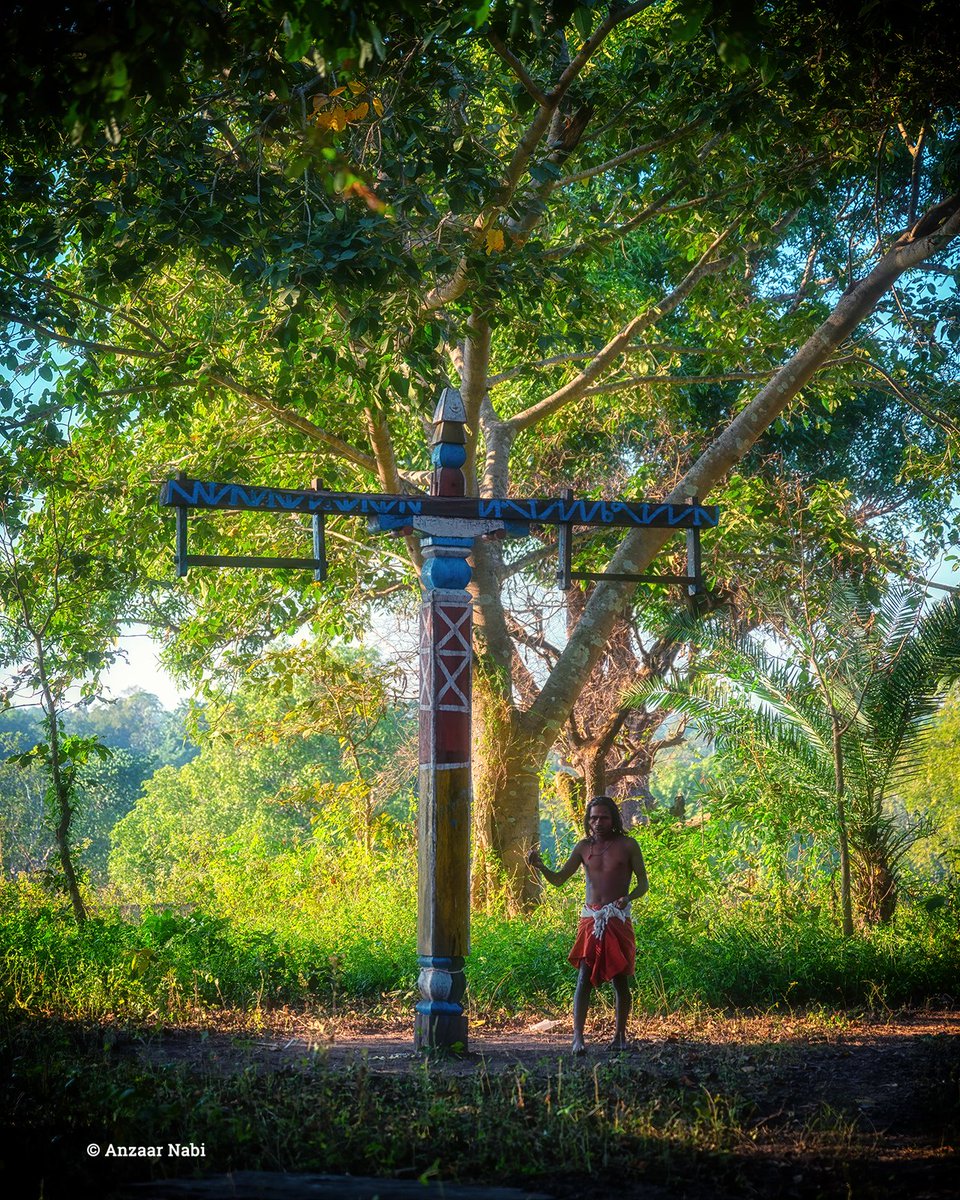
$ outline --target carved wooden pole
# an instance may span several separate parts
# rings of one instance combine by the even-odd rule
[[[472,572],[467,559],[473,543],[471,523],[436,517],[420,523],[423,564],[421,576],[425,591],[421,612],[420,649],[420,695],[418,944],[420,1001],[416,1004],[415,1039],[416,1049],[451,1048],[467,1050],[467,1023],[463,1003],[466,987],[464,965],[469,949],[469,866],[470,862],[472,602],[466,589]],[[465,410],[458,390],[447,387],[441,395],[434,418],[431,495],[460,498],[465,492]]]

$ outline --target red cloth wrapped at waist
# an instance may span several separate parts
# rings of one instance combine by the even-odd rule
[[[595,985],[609,981],[619,974],[634,975],[636,951],[634,930],[631,921],[611,904],[606,906],[585,906],[578,927],[575,943],[569,955],[570,963],[577,968],[585,961],[590,970],[591,983]]]

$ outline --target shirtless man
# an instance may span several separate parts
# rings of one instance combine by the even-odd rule
[[[642,854],[637,843],[624,833],[620,811],[612,799],[602,795],[591,800],[586,809],[584,823],[586,837],[579,842],[562,868],[556,872],[547,868],[536,849],[530,851],[526,861],[555,886],[562,886],[582,864],[586,878],[586,903],[582,911],[576,940],[568,959],[579,971],[574,998],[573,1015],[574,1032],[572,1050],[577,1055],[585,1053],[584,1030],[592,987],[612,981],[616,1000],[616,1032],[610,1050],[628,1049],[626,1030],[631,1004],[629,979],[635,972],[635,940],[630,915],[630,902],[643,896],[649,888]],[[629,888],[634,875],[637,885]]]

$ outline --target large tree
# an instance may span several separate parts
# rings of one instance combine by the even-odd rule
[[[8,119],[1,311],[18,340],[6,362],[36,402],[36,370],[57,371],[44,403],[69,412],[92,479],[149,477],[151,486],[170,470],[299,485],[320,469],[327,486],[400,492],[422,487],[428,455],[423,421],[445,374],[458,379],[468,409],[468,488],[483,495],[559,488],[680,499],[717,491],[772,425],[785,454],[802,454],[801,422],[819,442],[806,455],[869,459],[872,446],[918,503],[917,479],[948,462],[957,431],[951,386],[957,337],[951,251],[960,227],[949,36],[929,45],[921,26],[882,5],[853,25],[838,8],[654,2],[579,6],[528,1],[457,10],[425,3],[366,10],[352,32],[324,8],[320,24],[238,4],[218,35],[179,36],[169,70],[176,86],[137,90],[143,54],[113,47],[126,72],[69,113],[76,141],[47,126],[26,136]],[[521,861],[537,834],[538,772],[636,593],[629,583],[601,582],[583,598],[548,670],[524,673],[523,644],[536,631],[512,607],[520,574],[550,584],[543,538],[478,544],[473,557],[476,628],[475,786],[480,871],[504,872],[515,902],[535,895]],[[333,526],[339,557],[324,595],[288,576],[202,579],[156,589],[157,611],[183,653],[207,671],[227,644],[249,650],[308,621],[325,637],[361,626],[369,607],[412,587],[417,546],[356,546],[357,528]],[[618,542],[580,541],[582,559],[622,574],[644,572],[666,543],[663,531],[634,531]],[[238,520],[219,524],[214,536],[282,551],[302,530]],[[160,579],[159,540],[171,534],[156,513],[129,509],[149,577]],[[57,61],[88,81],[99,43],[88,40]],[[105,136],[89,114],[110,111]],[[214,535],[210,520],[196,520],[197,537]]]

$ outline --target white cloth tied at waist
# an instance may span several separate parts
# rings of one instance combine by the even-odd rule
[[[625,908],[620,908],[615,901],[596,909],[585,903],[581,911],[581,918],[588,918],[593,920],[593,934],[597,941],[601,941],[605,932],[609,920],[614,917],[624,922],[630,918],[631,906],[629,901]]]

